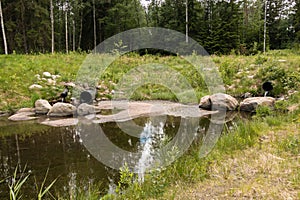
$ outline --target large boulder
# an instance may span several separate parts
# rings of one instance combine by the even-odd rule
[[[240,103],[240,110],[242,111],[251,112],[255,112],[256,108],[259,106],[263,106],[274,107],[275,102],[275,98],[269,97],[253,97],[245,99]]]
[[[63,117],[73,115],[76,111],[76,107],[71,104],[67,103],[63,103],[59,102],[59,103],[54,104],[52,108],[49,111],[47,115],[53,117]]]
[[[238,101],[233,97],[229,95],[221,93],[217,93],[209,96],[205,96],[201,98],[199,105],[200,108],[210,110],[225,110],[232,111],[236,110],[239,105]]]
[[[47,100],[40,99],[36,101],[35,104],[35,113],[38,114],[47,114],[52,107]]]
[[[99,107],[87,104],[88,103],[83,103],[79,105],[77,109],[77,114],[81,116],[85,115],[94,114],[101,112],[101,109]]]

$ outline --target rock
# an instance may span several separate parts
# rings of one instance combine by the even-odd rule
[[[287,108],[288,112],[294,112],[299,109],[299,105],[297,104],[293,104],[295,105],[292,105]]]
[[[242,95],[240,96],[243,98],[248,98],[252,97],[252,94],[249,92],[247,92]]]
[[[0,117],[7,116],[10,114],[8,112],[0,111]]]
[[[199,107],[201,107],[199,108],[210,110],[211,108],[211,103],[210,96],[208,95],[205,96],[200,99]]]
[[[40,99],[36,101],[35,104],[35,113],[38,114],[47,114],[52,107],[47,100]]]
[[[31,90],[38,89],[38,90],[44,88],[40,85],[36,84],[33,84],[29,86],[30,91]]]
[[[52,78],[52,76],[50,72],[43,72],[43,76],[47,78]]]
[[[35,110],[34,108],[22,108],[20,109],[15,113],[31,112],[33,112],[34,114]]]
[[[240,109],[241,111],[254,112],[256,109],[258,105],[263,106],[273,107],[275,103],[275,98],[269,97],[253,97],[243,100],[240,104]]]
[[[83,103],[79,105],[77,109],[77,114],[81,116],[86,115],[100,113],[101,111],[102,110],[98,107],[91,105],[90,105],[86,103]]]
[[[278,62],[285,62],[287,61],[283,59],[279,59],[281,60],[278,60]]]
[[[48,115],[52,117],[58,117],[69,116],[74,114],[76,110],[76,107],[71,104],[67,103],[63,103],[59,102],[59,103],[54,104],[52,108],[49,111],[47,115]]]
[[[239,105],[237,100],[233,97],[229,95],[221,93],[217,93],[210,96],[205,96],[201,98],[199,105],[200,108],[211,110],[211,109],[216,110],[225,110],[232,111],[237,109],[238,105]]]
[[[9,117],[8,119],[14,121],[23,121],[36,119],[38,117],[33,117],[32,115],[36,114],[33,112],[21,112],[16,114],[15,114]]]
[[[34,76],[38,79],[36,80],[41,80],[40,76],[41,75],[37,74]]]
[[[55,85],[56,83],[56,81],[51,79],[52,78],[48,78],[47,81],[47,83],[51,85]]]

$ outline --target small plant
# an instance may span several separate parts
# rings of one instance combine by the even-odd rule
[[[122,194],[128,186],[130,186],[134,181],[134,173],[130,172],[129,168],[128,167],[126,163],[120,170],[120,179],[117,186],[116,191],[117,194]]]
[[[46,187],[45,188],[45,184],[47,177],[49,169],[50,168],[48,168],[45,175],[44,179],[40,187],[40,188],[39,190],[37,184],[36,187],[39,192],[38,195],[38,200],[42,200],[42,199],[48,192],[51,196],[51,193],[49,191],[52,186],[53,186],[57,179],[57,178],[53,181]]]
[[[25,172],[26,168],[26,165],[23,170],[20,174],[20,176],[18,176],[18,165],[15,169],[14,173],[9,182],[10,182],[8,186],[9,188],[10,200],[14,200],[21,199],[22,195],[20,193],[21,188],[27,180],[29,178],[30,174],[26,174]]]

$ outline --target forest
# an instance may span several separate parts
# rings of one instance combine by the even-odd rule
[[[299,47],[300,37],[300,0],[147,0],[141,1],[137,0],[18,0],[0,0],[1,24],[0,53],[18,53],[22,54],[35,53],[42,53],[78,51],[89,51],[106,39],[120,32],[139,27],[162,27],[182,32],[197,41],[211,54],[229,54],[233,52],[244,55],[256,54],[265,50],[295,48]]]

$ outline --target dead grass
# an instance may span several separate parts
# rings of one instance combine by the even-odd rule
[[[290,136],[300,137],[299,124],[291,124],[293,125],[281,127],[279,130],[269,130],[260,137],[260,143],[251,148],[242,151],[238,151],[230,156],[226,156],[222,161],[214,162],[209,169],[210,178],[198,183],[189,185],[179,182],[172,186],[165,194],[165,199],[219,199],[300,199],[299,175],[300,171],[300,155],[294,155],[280,148],[278,144]]]

